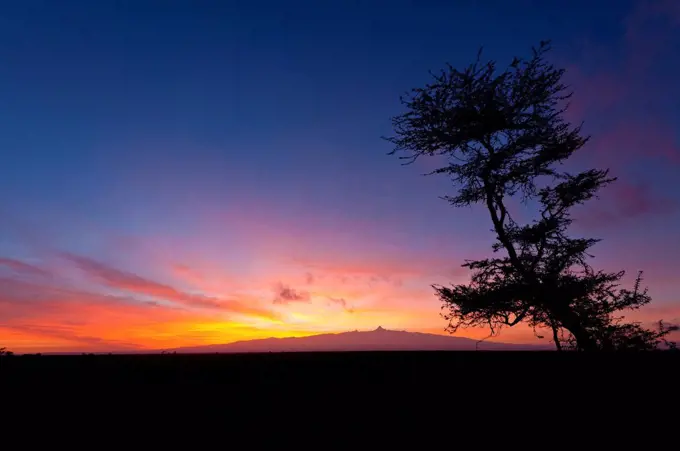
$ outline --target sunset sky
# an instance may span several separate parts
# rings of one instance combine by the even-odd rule
[[[634,318],[680,322],[680,223],[678,175],[680,166],[680,1],[641,1],[400,1],[206,1],[51,1],[27,0],[2,4],[0,20],[0,345],[17,352],[133,350],[220,343],[243,339],[385,328],[444,333],[445,324],[430,284],[464,282],[468,276],[461,262],[488,254],[492,237],[487,217],[481,209],[453,209],[437,197],[453,190],[446,178],[422,177],[433,162],[402,166],[381,136],[391,134],[390,117],[400,112],[399,95],[428,81],[428,70],[469,64],[483,44],[486,56],[506,63],[543,39],[553,39],[552,61],[568,69],[567,80],[577,92],[568,119],[582,121],[593,138],[581,157],[583,163],[609,167],[620,180],[602,193],[601,200],[580,211],[574,232],[604,238],[593,250],[598,268],[630,271],[627,282],[642,269],[654,302]],[[534,340],[531,330],[522,327],[502,332],[499,341],[525,342]],[[467,330],[459,336],[484,337],[485,331]]]

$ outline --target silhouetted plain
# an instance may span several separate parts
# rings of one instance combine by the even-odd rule
[[[674,351],[644,353],[636,357],[617,353],[605,356],[576,353],[558,353],[553,351],[525,352],[465,351],[457,352],[421,351],[417,352],[367,352],[208,354],[102,355],[42,356],[28,355],[0,357],[0,383],[41,387],[47,384],[86,384],[81,386],[94,387],[102,383],[219,383],[238,396],[241,389],[249,389],[248,396],[262,396],[258,390],[269,387],[285,389],[290,395],[320,388],[328,397],[339,390],[364,393],[377,390],[392,391],[402,395],[420,393],[429,389],[438,390],[442,383],[478,388],[492,383],[496,386],[533,383],[544,379],[547,373],[552,380],[571,380],[571,386],[582,384],[595,388],[583,374],[596,374],[600,381],[609,376],[613,380],[625,373],[625,380],[634,380],[637,374],[646,378],[656,375],[666,378],[680,365],[680,352]]]

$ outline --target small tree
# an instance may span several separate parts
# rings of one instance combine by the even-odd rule
[[[600,240],[592,238],[569,237],[566,232],[572,221],[570,209],[593,198],[599,189],[615,181],[606,170],[594,169],[573,173],[561,169],[560,165],[586,144],[589,138],[581,135],[581,126],[572,126],[563,117],[570,94],[562,81],[564,70],[556,68],[544,59],[550,43],[542,42],[529,59],[516,58],[502,71],[497,70],[496,61],[481,63],[481,49],[475,62],[461,71],[449,66],[423,88],[414,89],[401,100],[407,111],[392,119],[396,136],[385,138],[395,145],[391,153],[406,152],[401,157],[407,165],[422,156],[448,156],[448,164],[430,173],[449,175],[458,188],[457,195],[444,197],[455,207],[483,204],[488,211],[496,237],[492,258],[465,262],[464,266],[472,270],[471,283],[449,287],[434,285],[435,291],[443,303],[449,331],[454,332],[460,328],[486,326],[494,336],[505,326],[527,323],[534,328],[548,328],[558,349],[569,347],[585,351],[616,349],[654,349],[671,330],[661,323],[659,330],[649,330],[636,323],[624,323],[618,312],[638,308],[651,302],[646,290],[640,288],[641,272],[632,290],[618,288],[624,272],[609,273],[595,270],[588,264],[588,249]],[[528,224],[518,224],[507,201],[514,197],[525,203],[532,201],[538,205],[537,218]]]

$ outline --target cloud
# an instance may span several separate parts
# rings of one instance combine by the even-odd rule
[[[18,352],[30,352],[92,350],[108,351],[135,348],[157,349],[190,343],[205,344],[207,339],[216,342],[225,342],[244,327],[252,327],[247,324],[227,321],[206,310],[193,310],[138,300],[131,296],[121,296],[107,295],[49,284],[29,282],[0,277],[0,335],[4,345]]]
[[[76,344],[85,345],[89,348],[93,348],[104,351],[138,350],[143,348],[140,345],[120,340],[111,340],[93,336],[82,335],[72,329],[73,328],[52,325],[48,327],[36,325],[0,325],[0,329],[8,329],[32,335],[62,340]]]
[[[674,101],[680,94],[680,86],[676,83],[680,75],[680,67],[670,56],[676,52],[675,47],[680,44],[678,2],[673,0],[637,1],[622,25],[626,31],[617,45],[598,49],[591,46],[586,47],[578,64],[569,64],[565,75],[567,83],[575,90],[567,117],[571,122],[579,122],[585,119],[585,130],[594,136],[588,148],[596,153],[597,164],[605,164],[610,167],[631,164],[643,157],[652,156],[673,164],[680,164],[680,144],[677,139],[675,123],[678,119],[672,115],[677,110]]]
[[[592,139],[576,159],[580,163],[610,169],[620,180],[601,192],[600,201],[588,204],[578,211],[578,224],[589,226],[614,225],[630,219],[671,214],[677,209],[678,195],[660,187],[664,184],[671,187],[670,180],[658,174],[667,172],[668,167],[680,165],[680,143],[675,124],[678,119],[675,99],[680,96],[680,86],[676,83],[680,76],[680,66],[669,56],[675,52],[674,46],[680,45],[678,1],[670,0],[636,1],[622,24],[624,32],[617,44],[599,48],[586,46],[578,64],[569,64],[565,75],[567,83],[574,89],[574,96],[566,117],[573,122],[585,121],[585,132],[592,135]]]
[[[50,272],[36,266],[28,264],[18,260],[7,258],[0,257],[0,266],[4,266],[17,273],[25,274],[44,277],[49,276]]]
[[[272,319],[277,317],[273,312],[234,300],[226,300],[208,296],[190,294],[178,290],[170,286],[146,279],[132,273],[119,270],[89,258],[68,253],[62,253],[62,257],[73,263],[84,272],[110,287],[130,292],[154,297],[183,304],[190,307],[217,309],[245,315],[259,316]]]
[[[569,65],[566,69],[565,79],[575,92],[574,97],[570,100],[569,107],[565,113],[565,117],[571,122],[576,123],[580,122],[584,117],[599,114],[617,105],[626,94],[628,87],[625,80],[618,78],[616,74],[609,72],[597,72],[593,74],[587,74],[579,66]]]
[[[287,304],[293,302],[311,302],[311,298],[310,293],[306,291],[298,290],[294,289],[287,285],[280,283],[275,287],[275,297],[273,301],[274,304]]]
[[[124,312],[128,309],[133,309],[141,315],[159,314],[161,307],[156,308],[157,304],[152,302],[140,301],[132,297],[114,296],[94,293],[53,284],[26,282],[9,278],[0,278],[0,317],[3,324],[11,321],[38,316],[52,315],[59,316],[64,312],[71,310],[82,312],[100,309],[121,308],[120,312]],[[177,310],[165,305],[161,310],[168,311]],[[103,314],[100,310],[96,312]]]
[[[346,307],[347,305],[347,303],[345,299],[343,298],[337,298],[329,297],[329,300],[334,303],[341,305],[342,307]]]
[[[346,299],[342,298],[329,297],[328,299],[333,303],[340,305],[344,309],[348,312],[350,313],[354,313],[354,309],[349,307],[347,302]]]
[[[11,323],[21,323],[35,317],[50,318],[59,322],[72,322],[77,317],[93,315],[103,319],[114,309],[119,318],[126,316],[129,312],[142,317],[159,317],[166,320],[164,312],[170,312],[173,316],[178,314],[176,309],[165,307],[156,307],[152,303],[144,302],[128,297],[105,295],[48,284],[31,283],[5,278],[0,278],[0,315],[2,326]]]
[[[646,217],[669,214],[675,212],[677,208],[677,202],[653,191],[648,184],[638,183],[629,183],[623,180],[618,180],[604,190],[600,200],[596,203],[591,203],[579,210],[575,218],[578,224],[588,227],[608,225],[642,217]]]
[[[590,149],[595,159],[596,164],[608,167],[619,167],[635,163],[643,156],[647,159],[652,158],[674,164],[680,164],[680,147],[676,142],[672,129],[659,122],[640,119],[619,121],[616,126],[597,135],[593,139]]]
[[[367,280],[374,276],[384,281],[400,278],[444,276],[449,277],[455,273],[462,258],[457,259],[453,256],[442,256],[444,249],[449,247],[450,241],[441,244],[435,237],[425,234],[410,236],[410,232],[399,231],[379,220],[350,218],[328,214],[319,215],[308,212],[293,215],[288,212],[279,213],[276,205],[262,205],[254,215],[244,215],[237,211],[218,214],[206,222],[225,225],[236,234],[240,235],[239,244],[247,243],[247,257],[265,260],[270,264],[299,269],[314,276],[305,281],[314,283],[334,277],[360,278]]]
[[[386,252],[382,254],[377,254],[349,256],[334,255],[334,259],[325,259],[295,258],[293,263],[312,270],[323,275],[335,275],[341,283],[346,283],[351,279],[362,279],[370,283],[382,282],[399,287],[405,278],[414,278],[440,276],[450,277],[462,274],[459,262],[455,258],[447,259],[426,256],[400,255]]]
[[[174,274],[186,280],[196,284],[200,284],[205,282],[204,276],[192,268],[187,265],[181,264],[175,264],[171,267]]]

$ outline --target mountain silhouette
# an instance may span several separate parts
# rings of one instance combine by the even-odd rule
[[[270,338],[241,341],[225,344],[206,345],[190,347],[182,347],[168,350],[171,352],[186,353],[211,353],[308,352],[343,351],[404,351],[485,350],[544,350],[545,346],[524,345],[482,341],[466,338],[406,331],[390,330],[379,327],[372,331],[356,331],[340,333],[329,333],[304,337]]]

